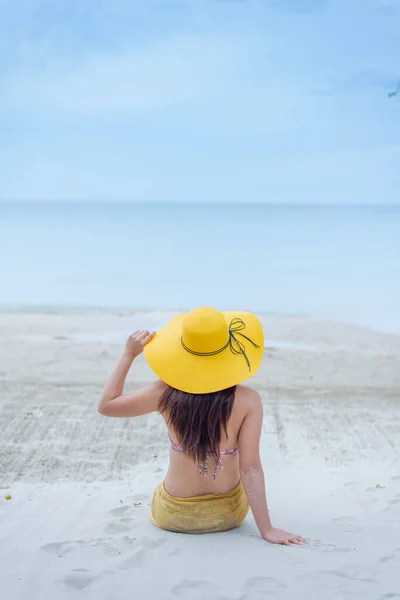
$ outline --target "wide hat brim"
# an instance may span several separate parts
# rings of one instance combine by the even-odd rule
[[[264,347],[264,338],[262,326],[258,318],[253,313],[236,311],[222,313],[228,325],[235,319],[241,319],[246,326],[241,332],[259,347],[254,346],[251,342],[240,336],[236,336],[244,345],[250,368],[243,354],[234,354],[229,346],[221,352],[212,356],[200,356],[192,354],[184,348],[181,341],[183,324],[187,313],[181,314],[171,320],[166,326],[159,330],[151,341],[144,347],[144,353],[150,367],[160,379],[170,386],[187,393],[200,394],[216,392],[233,386],[243,382],[253,376],[258,370],[261,364]]]

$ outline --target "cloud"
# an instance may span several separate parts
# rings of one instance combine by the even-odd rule
[[[208,35],[171,36],[158,42],[116,54],[90,53],[80,62],[55,61],[40,69],[17,72],[3,79],[3,92],[0,105],[3,111],[28,113],[36,111],[53,114],[65,112],[84,113],[132,112],[155,110],[178,104],[205,100],[223,86],[243,52],[243,44],[232,38]]]
[[[312,201],[353,200],[378,199],[398,187],[398,102],[387,100],[392,74],[397,82],[396,24],[382,7],[392,5],[390,0],[369,0],[368,10],[361,10],[362,0],[347,4],[344,0],[249,0],[238,2],[134,2],[94,0],[53,3],[49,0],[7,0],[10,18],[0,21],[0,198],[161,200],[200,201],[240,201],[247,198],[275,201]],[[298,14],[299,7],[309,14]]]

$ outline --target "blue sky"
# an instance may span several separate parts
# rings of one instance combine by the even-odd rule
[[[0,0],[0,199],[93,200],[211,202],[328,203],[400,203],[400,97],[389,99],[386,94],[396,87],[400,74],[400,2],[393,0]]]

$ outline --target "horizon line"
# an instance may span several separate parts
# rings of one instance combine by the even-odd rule
[[[223,201],[211,201],[213,200],[197,201],[161,200],[114,200],[108,199],[96,200],[84,199],[80,200],[74,199],[59,199],[55,200],[45,199],[0,199],[0,204],[49,204],[53,205],[62,204],[69,204],[73,205],[82,204],[90,204],[97,205],[101,204],[126,205],[157,205],[198,206],[255,206],[278,207],[306,207],[319,208],[340,207],[353,208],[396,207],[400,207],[400,202],[391,202],[379,203],[365,202],[361,203],[329,202],[325,203],[309,202],[261,202],[253,201],[249,202]]]

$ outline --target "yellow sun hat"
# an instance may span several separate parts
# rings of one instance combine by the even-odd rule
[[[144,351],[148,364],[159,378],[170,386],[187,393],[200,394],[216,392],[236,385],[252,377],[260,367],[264,348],[264,337],[261,323],[255,315],[249,312],[221,312],[212,308],[200,308],[188,313],[182,314],[174,318],[163,328],[159,330],[151,341],[145,346]]]

